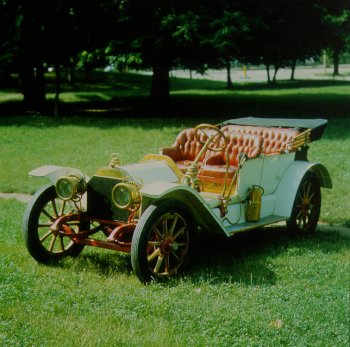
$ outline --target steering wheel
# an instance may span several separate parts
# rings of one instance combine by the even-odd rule
[[[197,126],[196,126],[194,130],[194,137],[203,147],[209,137],[212,137],[212,141],[209,143],[208,148],[209,149],[215,152],[219,152],[225,149],[227,145],[228,141],[228,139],[227,138],[219,128],[213,125],[207,124],[201,124]],[[201,131],[204,135],[205,140],[200,139],[200,133]],[[214,132],[214,134],[210,134],[210,131]],[[220,142],[222,138],[223,142]]]

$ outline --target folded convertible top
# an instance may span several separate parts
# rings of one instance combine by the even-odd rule
[[[298,130],[302,132],[307,129],[311,129],[311,141],[315,141],[321,137],[327,125],[328,121],[325,119],[318,118],[316,119],[307,119],[279,118],[271,118],[249,117],[243,117],[229,120],[222,123],[221,122],[221,126],[228,125],[246,125],[253,126],[276,127],[293,128]]]

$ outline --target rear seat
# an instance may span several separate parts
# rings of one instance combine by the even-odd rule
[[[200,176],[207,176],[221,178],[225,178],[227,158],[229,163],[228,172],[228,178],[232,178],[238,166],[240,159],[240,154],[245,154],[250,159],[258,157],[261,153],[261,151],[263,140],[261,136],[256,134],[246,134],[224,131],[224,133],[228,139],[228,144],[224,152],[220,152],[206,157],[200,171]]]
[[[263,143],[262,154],[268,155],[275,154],[279,154],[284,152],[288,150],[288,145],[291,140],[299,134],[298,130],[286,128],[268,127],[251,126],[231,125],[227,125],[223,127],[222,126],[221,131],[230,133],[233,132],[237,133],[254,134],[260,135],[263,139]]]

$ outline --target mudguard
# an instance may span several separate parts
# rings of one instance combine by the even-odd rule
[[[49,165],[43,166],[37,168],[27,173],[31,176],[36,177],[46,177],[50,180],[53,185],[55,185],[57,180],[61,177],[70,174],[77,174],[85,177],[86,182],[89,182],[89,177],[84,174],[81,170],[74,168],[68,167],[64,167],[53,165]],[[81,211],[86,211],[87,207],[87,195],[85,192],[82,196],[80,207]]]
[[[294,161],[289,167],[286,171],[281,180],[277,188],[275,193],[276,197],[276,207],[274,213],[276,215],[284,216],[288,218],[291,216],[292,209],[295,197],[300,183],[305,174],[309,171],[313,172],[316,176],[319,181],[321,187],[328,188],[332,188],[332,183],[330,175],[328,171],[322,164],[312,162],[298,161]]]
[[[211,206],[202,198],[198,192],[187,186],[166,182],[155,182],[144,186],[141,190],[142,198],[142,212],[153,202],[168,199],[175,199],[184,204],[193,216],[198,224],[199,225],[211,231],[221,231],[227,234],[224,226],[217,215],[214,213],[213,206]]]
[[[81,170],[74,168],[68,167],[64,167],[53,165],[48,165],[46,166],[42,166],[35,169],[29,172],[29,176],[38,177],[46,177],[54,184],[56,183],[57,179],[68,174],[73,174],[75,173],[85,177],[86,183],[89,179]]]

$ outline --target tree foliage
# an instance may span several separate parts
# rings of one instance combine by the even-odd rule
[[[264,64],[268,73],[268,82],[275,83],[277,70],[285,65],[295,67],[297,61],[316,56],[324,49],[332,50],[335,67],[334,74],[338,73],[339,55],[349,47],[350,17],[350,0],[318,0],[314,1],[292,0],[270,0],[263,2],[252,0],[218,0],[214,2],[209,0],[194,0],[190,2],[185,0],[102,0],[56,0],[48,1],[0,0],[0,83],[5,81],[12,73],[17,73],[27,108],[41,108],[45,103],[46,88],[45,69],[52,65],[56,72],[56,92],[59,93],[60,71],[61,66],[69,69],[72,84],[75,69],[80,68],[88,73],[92,69],[108,64],[122,70],[129,68],[152,68],[153,76],[150,94],[154,98],[164,100],[169,96],[169,70],[178,67],[201,71],[209,67],[226,68],[228,75],[228,86],[232,87],[230,69],[232,61],[255,64]],[[270,77],[270,68],[274,68],[274,75]]]
[[[122,5],[122,14],[120,18],[121,40],[120,51],[133,52],[139,55],[142,60],[142,67],[153,69],[153,76],[151,90],[151,97],[162,99],[166,98],[169,94],[169,72],[171,68],[180,62],[191,64],[193,57],[199,48],[201,38],[199,34],[200,24],[200,19],[198,10],[203,6],[201,2],[196,0],[190,3],[184,0],[171,1],[153,0],[138,1],[136,0],[125,0]]]
[[[334,75],[339,75],[339,59],[340,53],[344,51],[350,44],[350,0],[325,1],[325,0],[320,3],[320,7],[322,12],[323,34],[326,42],[325,48],[329,48],[333,52]]]

